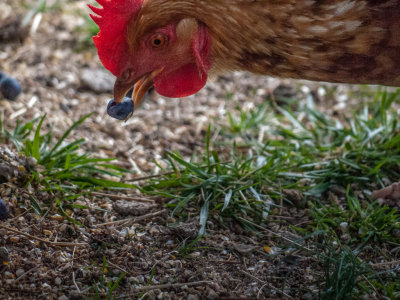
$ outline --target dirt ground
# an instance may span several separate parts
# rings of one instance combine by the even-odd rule
[[[289,246],[285,241],[299,238],[288,229],[288,224],[300,224],[307,221],[307,214],[292,207],[283,212],[284,222],[271,224],[271,231],[261,237],[253,235],[234,225],[225,230],[219,228],[211,229],[191,254],[179,255],[178,250],[185,242],[195,239],[199,226],[196,218],[175,228],[167,227],[171,220],[160,199],[145,198],[134,191],[118,196],[96,194],[78,199],[78,204],[85,205],[92,209],[78,209],[68,212],[85,226],[74,225],[50,209],[44,217],[40,217],[29,207],[29,198],[31,194],[44,203],[51,201],[46,192],[22,187],[16,182],[0,183],[0,197],[9,202],[12,217],[0,223],[0,255],[8,261],[0,269],[0,299],[68,299],[97,298],[93,284],[98,283],[100,296],[104,297],[105,289],[100,283],[116,280],[121,274],[126,273],[113,295],[118,299],[123,298],[133,299],[142,296],[152,299],[263,299],[312,299],[318,289],[315,279],[319,272],[314,257],[301,254],[300,250],[288,250],[285,255],[269,255],[274,248]],[[128,180],[158,172],[154,162],[162,157],[165,150],[177,150],[188,157],[197,147],[202,147],[208,123],[226,117],[226,112],[239,103],[246,110],[259,103],[278,86],[288,81],[239,73],[231,74],[211,82],[197,95],[182,100],[162,98],[154,92],[148,95],[142,106],[128,122],[122,123],[107,116],[105,109],[111,94],[113,79],[102,67],[94,48],[82,48],[82,40],[88,1],[65,1],[47,1],[48,8],[42,15],[38,25],[24,42],[0,42],[0,70],[22,82],[23,92],[17,101],[0,100],[0,111],[5,127],[12,129],[17,119],[27,121],[46,114],[45,128],[52,124],[56,138],[83,115],[94,112],[92,116],[73,133],[72,139],[84,137],[87,141],[83,149],[102,157],[116,157],[121,166],[136,171]],[[24,16],[34,1],[6,0],[0,3],[0,25],[19,15]],[[19,159],[11,145],[0,145],[0,162],[11,161],[17,166],[29,164],[23,157]],[[130,215],[132,202],[142,204],[142,209],[133,209],[134,215]],[[234,96],[227,102],[227,93]],[[95,207],[106,209],[100,212]],[[290,83],[299,86],[304,84]]]

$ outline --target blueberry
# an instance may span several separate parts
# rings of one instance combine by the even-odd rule
[[[10,211],[9,208],[9,204],[2,199],[0,197],[0,220],[4,220],[8,218],[9,216]]]
[[[21,86],[19,82],[15,79],[10,77],[8,77],[3,74],[2,78],[0,82],[0,90],[4,97],[5,98],[11,100],[15,100],[21,92]]]
[[[134,109],[133,104],[131,98],[125,97],[123,101],[120,103],[116,103],[112,98],[109,102],[107,106],[107,111],[108,115],[116,119],[123,120],[125,120],[129,118],[133,113]]]

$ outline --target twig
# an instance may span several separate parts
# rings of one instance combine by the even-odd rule
[[[272,285],[271,284],[264,281],[249,273],[245,271],[241,270],[239,270],[240,272],[253,279],[265,285],[265,284],[269,286],[269,288],[270,288],[290,299],[294,299],[294,298],[277,288]]]
[[[254,300],[254,297],[234,297],[228,296],[230,297],[221,297],[217,299],[224,300]],[[271,298],[266,298],[263,300],[271,300]],[[274,300],[277,298],[272,298],[272,300]],[[255,0],[251,0],[249,1],[253,1]],[[250,0],[246,0],[248,1]]]
[[[113,267],[123,272],[123,273],[130,274],[130,272],[129,272],[115,264],[114,264],[109,261],[107,261],[107,265],[108,264]]]
[[[181,173],[185,171],[185,169],[177,169],[177,171],[173,171],[162,173],[155,175],[151,175],[147,176],[139,177],[133,179],[125,180],[128,182],[132,182],[143,181],[149,179],[162,177],[168,175],[172,175],[178,172]],[[228,161],[219,163],[216,163],[208,165],[198,166],[201,168],[211,167],[216,166],[220,164],[228,164],[232,162],[232,160]]]
[[[293,226],[295,227],[299,227],[301,225],[310,223],[310,221],[308,220],[304,221],[303,221],[299,223],[294,224]]]
[[[396,260],[394,261],[385,262],[379,263],[371,264],[372,267],[375,267],[379,268],[379,267],[395,265],[396,263],[396,265],[400,265],[400,260]]]
[[[143,202],[147,202],[154,203],[155,201],[156,200],[145,198],[139,197],[135,197],[119,195],[96,192],[94,192],[90,193],[95,196],[103,197],[107,197],[113,200],[118,200],[120,199],[134,201]]]
[[[19,234],[32,239],[37,240],[44,243],[48,244],[52,246],[60,246],[69,247],[82,246],[86,246],[89,244],[85,243],[80,243],[60,242],[53,242],[37,237],[31,235],[12,228],[7,227],[0,224],[0,228]]]
[[[21,217],[29,213],[34,209],[31,208],[26,209],[23,213],[22,213],[18,215],[13,218],[8,219],[5,223],[4,221],[5,224],[10,225],[10,223],[11,223]]]
[[[73,282],[79,294],[81,294],[81,291],[79,287],[76,282],[75,277],[75,273],[73,270],[72,275]],[[73,259],[74,259],[74,257],[76,248],[75,246],[73,251],[72,258]],[[73,268],[74,261],[75,260],[72,260],[72,266]]]
[[[37,266],[36,266],[27,271],[21,275],[17,278],[15,279],[14,283],[18,282],[21,278],[25,277],[26,275],[39,268],[41,266],[39,265]]]
[[[141,287],[137,288],[137,291],[147,291],[156,289],[160,289],[179,288],[185,286],[195,286],[205,284],[214,284],[214,282],[210,281],[199,281],[195,282],[179,283],[174,284],[170,284],[154,285]]]
[[[296,220],[296,218],[294,217],[286,216],[278,215],[274,215],[270,214],[269,217],[270,218],[276,219],[291,220]]]
[[[257,299],[261,299],[260,298],[261,293],[264,288],[264,287],[268,286],[268,283],[264,283],[266,284],[262,285],[258,292],[257,297]]]
[[[281,215],[283,210],[283,200],[282,187],[280,179],[279,178],[279,182],[280,198],[280,202],[279,215]]]
[[[166,209],[148,214],[141,216],[139,216],[135,218],[131,218],[120,220],[109,222],[106,223],[96,224],[95,227],[103,226],[114,225],[125,223],[133,223],[145,220],[146,219],[159,215],[167,211]]]
[[[208,261],[211,263],[215,263],[230,264],[240,264],[242,263],[238,261],[222,260],[212,260]]]
[[[155,175],[151,175],[147,176],[139,177],[132,179],[126,181],[130,182],[134,182],[141,181],[154,178],[162,177],[166,175],[171,175],[175,173],[175,171],[171,171],[171,172],[162,173]]]
[[[375,292],[377,296],[381,296],[380,294],[375,287],[368,279],[364,274],[362,276],[367,283],[372,287]]]
[[[314,252],[310,249],[282,235],[272,231],[259,225],[252,222],[244,218],[240,217],[237,217],[240,219],[246,222],[247,222],[255,227],[259,228],[261,230],[266,231],[283,239],[293,244],[294,244],[300,248],[310,252],[312,253]]]

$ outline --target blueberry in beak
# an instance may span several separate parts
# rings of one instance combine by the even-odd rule
[[[113,99],[110,100],[107,106],[107,114],[112,117],[116,119],[123,120],[127,120],[133,113],[134,109],[132,100],[128,97],[125,97],[122,102],[118,103]]]

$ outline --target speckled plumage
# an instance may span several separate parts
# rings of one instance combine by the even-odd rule
[[[334,82],[372,84],[381,84],[395,86],[400,86],[400,0],[250,0],[144,0],[137,18],[131,20],[128,26],[127,39],[130,51],[134,55],[136,44],[143,34],[181,19],[194,18],[207,26],[212,38],[211,58],[212,66],[211,73],[217,74],[231,70],[246,70],[254,73],[274,76]]]

